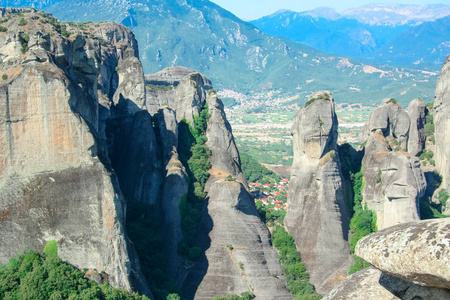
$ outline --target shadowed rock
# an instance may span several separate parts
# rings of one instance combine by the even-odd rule
[[[110,284],[130,290],[139,290],[150,295],[148,287],[140,272],[139,263],[124,231],[126,204],[115,173],[111,168],[106,141],[106,123],[111,114],[111,107],[123,105],[128,113],[136,113],[145,103],[142,68],[137,57],[137,44],[130,30],[121,25],[107,23],[86,25],[90,31],[90,35],[76,26],[67,25],[67,31],[73,32],[68,38],[55,31],[52,24],[38,21],[43,17],[32,10],[0,9],[1,14],[13,17],[5,25],[9,29],[0,35],[1,72],[7,79],[0,83],[0,213],[0,263],[4,263],[19,250],[28,249],[42,250],[47,241],[57,240],[59,248],[58,253],[62,259],[79,268],[88,268],[106,272]],[[136,124],[146,121],[145,116],[135,118]],[[17,25],[22,17],[29,23],[23,26]],[[19,17],[13,13],[24,13]]]
[[[449,299],[450,295],[450,290],[444,289],[420,286],[396,277],[383,274],[380,270],[370,267],[353,274],[347,278],[327,295],[323,300],[364,300],[368,299],[379,300],[393,299],[412,300],[426,299],[437,300]]]

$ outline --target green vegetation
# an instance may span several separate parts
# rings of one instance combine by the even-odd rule
[[[173,89],[174,89],[174,87],[173,85],[165,84],[146,84],[146,88],[147,87],[152,90],[161,91],[169,91]]]
[[[182,227],[184,238],[178,247],[178,253],[185,259],[195,261],[199,259],[202,252],[201,248],[195,246],[195,238],[198,232],[201,216],[202,203],[206,196],[204,191],[206,182],[210,176],[208,171],[211,167],[209,160],[211,153],[209,149],[205,144],[207,140],[206,135],[207,123],[210,116],[206,102],[200,113],[199,117],[194,117],[194,124],[193,128],[185,119],[180,123],[179,130],[179,142],[178,147],[181,162],[185,165],[189,180],[188,194],[185,201],[181,201],[179,206],[182,220]]]
[[[280,260],[282,264],[282,268],[287,281],[287,286],[290,293],[295,296],[295,299],[309,299],[313,300],[323,298],[316,293],[313,286],[309,281],[309,275],[306,271],[305,267],[301,261],[301,255],[297,250],[292,236],[288,234],[283,226],[276,226],[272,233],[272,240],[273,244],[278,250]]]
[[[28,50],[28,46],[29,36],[27,33],[21,33],[20,36],[23,41],[22,43],[21,52],[24,53]]]
[[[7,28],[3,26],[0,26],[0,32],[6,32],[7,30]]]
[[[67,28],[65,24],[61,24],[60,27],[61,36],[62,35],[65,37],[69,37],[72,33],[68,31],[67,32]]]
[[[8,78],[7,74],[3,74],[2,76],[2,80],[7,80]]]
[[[181,297],[177,294],[169,294],[166,299],[167,300],[181,300]]]
[[[179,288],[174,284],[170,282],[165,273],[167,265],[167,258],[164,250],[165,242],[161,232],[162,220],[145,212],[145,207],[142,206],[127,210],[127,220],[126,227],[129,237],[133,243],[139,256],[141,269],[149,284],[152,292],[156,300],[165,300],[168,295],[172,293],[180,293]]]
[[[317,100],[328,100],[329,102],[330,98],[330,95],[327,93],[323,93],[325,94],[320,95],[316,98],[312,98],[307,101],[304,106],[305,108],[309,106],[311,104]]]
[[[283,224],[285,216],[286,216],[286,211],[284,210],[269,210],[269,208],[274,206],[269,205],[263,206],[261,201],[257,202],[256,203],[256,208],[263,221],[270,227],[272,227],[276,225],[276,224],[281,225]]]
[[[52,240],[53,241],[48,241],[45,246],[43,251],[46,256],[49,257],[53,256],[56,257],[58,256],[58,245],[56,241]]]
[[[0,299],[22,300],[22,299],[45,300],[49,299],[52,300],[67,299],[74,300],[81,299],[86,300],[97,299],[104,300],[121,299],[126,300],[130,299],[141,300],[150,299],[145,296],[141,296],[136,293],[131,295],[128,291],[118,288],[111,287],[107,284],[98,285],[92,281],[88,280],[84,278],[84,273],[76,269],[69,264],[64,262],[55,255],[43,255],[33,251],[29,251],[12,258],[7,265],[0,269]]]
[[[217,94],[217,90],[213,88],[209,90],[208,93],[209,95],[216,94]]]
[[[223,97],[225,98],[221,98],[222,102],[223,103],[225,107],[230,108],[231,108],[237,104],[238,102],[233,98],[227,97]]]
[[[423,149],[423,151],[420,155],[420,160],[422,160],[424,165],[431,164],[431,165],[435,165],[435,161],[433,159],[434,153],[430,150]]]
[[[242,171],[247,181],[251,182],[270,183],[278,182],[282,179],[280,177],[272,171],[268,169],[262,165],[249,155],[243,153],[240,154]]]
[[[379,169],[376,182],[377,184],[381,184],[382,183],[382,179],[381,177],[382,173],[381,169]]]
[[[21,18],[18,24],[20,26],[24,26],[28,24],[28,22],[23,18]]]
[[[353,214],[350,225],[351,236],[350,241],[350,249],[353,254],[358,241],[363,237],[377,231],[376,220],[376,213],[371,210],[367,209],[367,205],[363,210],[362,203],[361,205],[363,199],[362,192],[365,182],[364,183],[363,167],[360,168],[362,169],[351,178],[353,183],[354,195],[354,199]],[[370,266],[370,265],[355,255],[355,262],[350,268],[349,275]]]
[[[391,98],[385,103],[387,104],[391,104],[389,103],[395,104],[399,104],[396,99],[392,98]]]
[[[445,211],[446,209],[446,205],[447,201],[450,197],[450,196],[447,190],[445,189],[441,189],[438,194],[438,199],[440,202],[442,206],[442,211]]]
[[[426,121],[424,127],[424,131],[425,135],[428,139],[434,143],[435,143],[435,139],[434,134],[435,130],[434,121],[434,116],[429,111],[428,114],[426,116]]]
[[[250,300],[255,298],[255,297],[252,293],[246,292],[245,293],[241,293],[241,295],[240,296],[236,295],[231,295],[231,294],[224,297],[217,297],[212,299],[215,300]]]

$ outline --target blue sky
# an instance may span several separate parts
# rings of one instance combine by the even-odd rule
[[[450,5],[450,0],[411,0],[407,1],[397,0],[375,0],[370,1],[362,0],[342,0],[338,1],[334,0],[317,0],[313,1],[297,0],[210,0],[235,14],[237,16],[245,20],[253,20],[272,13],[280,9],[288,9],[299,12],[309,10],[323,6],[334,8],[340,12],[348,8],[355,7],[370,3],[393,3],[416,4],[428,4],[441,3]]]

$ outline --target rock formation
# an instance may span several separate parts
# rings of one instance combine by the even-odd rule
[[[450,299],[450,272],[448,265],[450,258],[450,240],[449,236],[450,228],[450,219],[439,219],[437,220],[429,220],[399,224],[372,234],[361,239],[356,246],[355,254],[366,260],[375,266],[354,274],[349,277],[327,295],[326,300],[342,299]]]
[[[207,126],[206,134],[207,140],[206,144],[211,151],[210,162],[212,166],[209,179],[206,185],[208,194],[203,210],[200,231],[196,242],[205,252],[198,263],[192,264],[172,264],[171,274],[176,274],[176,281],[182,284],[183,294],[187,299],[208,299],[229,294],[239,294],[250,291],[259,299],[293,299],[286,289],[286,284],[276,251],[271,245],[269,232],[259,217],[252,198],[247,188],[247,184],[241,170],[239,157],[230,126],[225,116],[223,104],[212,89],[211,82],[198,72],[183,67],[172,67],[152,75],[146,75],[147,91],[147,107],[149,112],[153,114],[159,126],[163,125],[174,129],[164,135],[161,132],[161,140],[166,141],[176,137],[176,122],[186,119],[192,124],[203,106],[207,104],[210,116]],[[166,205],[171,202],[172,209],[166,209],[166,220],[171,219],[174,223],[179,222],[178,205],[184,186],[183,167],[177,169],[178,160],[175,149],[171,146],[163,152],[172,154],[167,170],[166,181],[169,177],[179,183],[167,185],[168,194],[164,193]],[[175,184],[177,194],[172,196],[168,190],[173,189]],[[180,237],[178,232],[171,235]],[[231,245],[233,250],[228,249],[227,245]],[[169,145],[176,145],[173,141]]]
[[[307,270],[310,274],[310,281],[319,293],[326,293],[336,284],[346,277],[352,260],[348,242],[348,237],[350,213],[345,200],[344,190],[339,157],[337,153],[337,130],[338,124],[334,108],[334,101],[330,92],[319,92],[310,96],[310,104],[299,111],[295,117],[292,129],[294,148],[294,158],[288,200],[290,205],[285,221],[289,233],[293,236]]]
[[[365,146],[364,150],[363,167],[364,172],[363,207],[367,204],[368,208],[374,210],[377,214],[377,227],[381,229],[404,222],[419,220],[419,199],[423,196],[426,186],[425,176],[420,168],[419,159],[407,152],[408,141],[411,123],[410,118],[396,102],[390,102],[374,110],[360,136],[360,141],[364,142]],[[412,123],[417,124],[417,120]]]
[[[427,109],[425,103],[419,99],[415,99],[409,103],[408,110],[408,114],[410,118],[410,125],[408,142],[408,146],[407,148],[409,153],[414,156],[419,156],[422,152],[425,146],[425,142],[426,138],[424,128],[426,119]]]
[[[380,300],[392,300],[396,299],[407,300],[428,299],[433,300],[442,300],[450,298],[450,290],[445,289],[421,286],[396,277],[385,274],[375,268],[371,267],[353,274],[347,278],[327,295],[323,300],[363,300],[367,299]]]
[[[57,240],[61,258],[78,267],[95,269],[107,272],[110,284],[131,290],[135,289],[150,294],[146,283],[139,271],[139,263],[124,231],[126,204],[119,183],[108,156],[106,121],[114,114],[115,107],[123,107],[126,113],[137,115],[130,128],[140,126],[140,122],[148,122],[148,117],[137,113],[145,103],[142,68],[138,59],[137,44],[131,31],[123,26],[109,23],[85,25],[84,29],[66,24],[64,28],[51,15],[31,9],[0,9],[1,16],[6,18],[7,31],[0,33],[0,72],[3,80],[0,84],[1,127],[0,192],[0,262],[4,263],[18,251],[24,249],[42,249],[47,241]],[[133,149],[145,155],[150,149]]]
[[[450,134],[450,66],[450,57],[447,57],[446,61],[443,66],[441,73],[437,81],[435,98],[434,103],[434,108],[435,112],[434,117],[435,128],[439,128],[435,131],[436,149],[434,157],[436,162],[436,166],[443,178],[443,186],[448,190],[450,190]]]
[[[438,219],[436,220],[426,220],[418,222],[405,223],[385,229],[365,237],[359,241],[355,249],[355,254],[362,258],[387,274],[398,277],[413,283],[425,286],[450,289],[450,271],[449,267],[450,255],[450,219]]]

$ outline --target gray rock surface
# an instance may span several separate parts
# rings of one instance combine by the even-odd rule
[[[373,300],[392,300],[396,299],[409,300],[427,299],[432,300],[442,300],[450,298],[450,290],[437,288],[426,287],[415,284],[396,277],[385,274],[375,268],[371,267],[351,275],[329,293],[323,300],[364,300],[368,299]]]
[[[378,131],[380,131],[385,138],[391,135],[395,136],[399,143],[399,145],[403,150],[407,149],[410,124],[410,119],[408,115],[399,104],[387,103],[375,109],[370,116],[366,127],[362,130],[360,138],[361,143],[367,140],[371,133]]]
[[[147,109],[152,115],[157,128],[157,137],[161,142],[162,155],[166,164],[163,188],[163,207],[165,218],[164,233],[171,242],[165,246],[171,258],[168,264],[168,273],[177,283],[182,285],[183,295],[188,299],[210,299],[231,293],[238,294],[252,290],[258,299],[293,299],[286,288],[286,283],[276,251],[271,245],[269,231],[260,219],[241,170],[239,156],[230,125],[227,120],[222,102],[214,92],[209,92],[212,87],[209,79],[190,69],[176,67],[166,69],[156,74],[146,76],[146,83],[153,85],[151,89],[147,89]],[[192,123],[206,103],[210,116],[207,126],[206,134],[207,140],[206,144],[211,151],[211,176],[207,183],[208,196],[202,212],[202,221],[197,244],[205,250],[205,255],[196,263],[181,260],[176,254],[177,246],[182,237],[178,205],[181,197],[185,196],[187,192],[186,172],[178,157],[176,145],[180,142],[178,138],[178,124],[183,118]],[[227,244],[234,246],[234,251],[228,251]],[[235,181],[224,180],[230,174]],[[239,262],[244,263],[244,271],[239,267]]]
[[[194,122],[193,116],[198,116],[201,109],[206,100],[208,91],[212,89],[212,85],[210,80],[201,74],[191,69],[180,67],[171,67],[153,75],[146,75],[146,83],[158,86],[170,87],[167,89],[151,89],[147,87],[147,109],[152,115],[156,113],[158,109],[166,105],[177,112],[177,121],[184,119],[188,120],[192,125]]]
[[[425,142],[426,138],[425,136],[424,127],[426,119],[426,114],[427,110],[424,102],[418,99],[415,99],[409,103],[408,110],[408,114],[410,118],[411,123],[410,124],[408,144],[408,152],[414,156],[419,156],[422,152],[425,146]]]
[[[17,25],[22,17],[12,14],[11,20],[4,24],[9,30],[0,34],[0,73],[8,78],[0,83],[0,104],[2,113],[0,117],[0,263],[4,263],[18,251],[25,249],[42,249],[48,240],[57,240],[61,258],[80,268],[88,268],[106,272],[111,285],[125,288],[129,290],[137,289],[150,295],[148,287],[141,274],[138,260],[124,230],[126,204],[116,175],[112,170],[107,154],[105,124],[110,113],[108,109],[114,105],[113,99],[122,99],[142,106],[144,99],[143,80],[136,80],[142,69],[136,55],[137,46],[130,30],[120,25],[107,23],[86,25],[91,29],[91,33],[69,25],[66,30],[73,33],[67,38],[58,33],[51,24],[39,22],[42,16],[31,11],[21,13],[28,23],[24,26]],[[133,63],[138,74],[134,76],[130,70],[117,73],[114,66]],[[101,34],[105,42],[102,46],[95,37]],[[22,10],[0,10],[3,15]]]
[[[434,114],[435,132],[436,148],[434,154],[434,158],[436,162],[436,166],[443,178],[443,187],[450,191],[450,116],[450,57],[447,57],[446,61],[443,66],[439,77],[436,84],[436,91],[434,103],[435,116]]]
[[[288,200],[289,208],[285,221],[289,233],[293,236],[307,270],[310,274],[310,281],[319,293],[324,294],[331,290],[333,286],[345,278],[352,260],[348,242],[348,238],[350,214],[345,199],[342,174],[341,174],[339,157],[336,152],[337,130],[338,124],[334,109],[334,101],[330,92],[327,92],[329,100],[317,100],[305,108],[301,109],[295,117],[292,129],[294,144],[294,161],[292,169]],[[319,92],[310,97],[315,99],[326,92]]]
[[[404,151],[407,147],[402,145],[408,141],[410,118],[398,105],[390,103],[377,108],[371,115],[366,127],[369,135],[365,140],[365,149],[363,161],[364,179],[363,198],[363,207],[367,204],[368,208],[374,210],[377,214],[377,228],[381,229],[401,223],[419,220],[419,199],[424,195],[426,187],[426,180],[420,165],[418,158]]]
[[[249,291],[253,292],[257,299],[293,299],[286,289],[286,282],[279,262],[277,252],[270,244],[270,233],[261,220],[257,212],[252,198],[242,183],[238,181],[225,181],[226,172],[216,172],[208,181],[207,185],[208,195],[208,202],[205,209],[200,230],[199,243],[206,251],[205,255],[197,266],[193,267],[189,272],[184,289],[189,299],[211,299],[215,297],[223,297],[227,294],[239,294]],[[227,245],[232,245],[233,250],[229,250]]]
[[[359,241],[355,249],[355,254],[362,258],[387,274],[401,278],[413,283],[425,286],[450,289],[450,270],[449,266],[450,258],[450,219],[437,219],[406,223],[384,229],[363,238]]]

